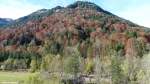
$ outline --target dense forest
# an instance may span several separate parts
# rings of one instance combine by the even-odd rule
[[[144,80],[150,77],[146,75],[149,74],[145,69],[142,64],[147,61],[142,62],[149,56],[150,46],[150,34],[149,29],[143,27],[121,18],[109,12],[104,10],[95,4],[94,3],[78,1],[66,7],[62,7],[58,6],[52,9],[43,9],[33,13],[32,14],[18,19],[0,28],[0,69],[8,71],[28,71],[32,73],[38,73],[35,75],[28,78],[31,79],[27,81],[27,84],[52,84],[69,84],[149,84],[149,82]]]

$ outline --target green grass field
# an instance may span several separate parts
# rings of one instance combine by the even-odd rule
[[[8,72],[4,71],[0,71],[0,83],[1,84],[1,83],[3,84],[13,84],[8,82],[17,82],[15,83],[18,84],[18,82],[21,82],[19,84],[24,84],[25,83],[26,84],[26,80],[30,79],[28,78],[31,77],[32,74],[33,78],[36,74],[37,73],[22,72],[9,72],[11,71]],[[50,81],[45,81],[45,83],[43,84],[59,84],[58,80],[50,80],[52,81],[48,80]],[[1,82],[6,82],[8,83],[3,83]],[[35,80],[34,80],[34,82],[37,82]],[[33,83],[35,84],[37,83],[35,83]],[[38,84],[40,84],[39,82]],[[46,83],[47,82],[49,83]]]
[[[31,73],[27,72],[6,72],[0,71],[0,82],[13,82],[22,81],[26,80]]]

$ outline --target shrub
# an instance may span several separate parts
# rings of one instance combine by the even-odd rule
[[[77,74],[79,71],[79,64],[78,57],[76,56],[71,56],[67,58],[65,64],[65,71],[68,73],[73,74]]]
[[[146,49],[146,43],[145,43],[141,41],[136,41],[135,47],[136,45],[137,54],[139,57],[143,57],[143,55],[148,53],[149,51],[150,50]]]
[[[79,59],[80,55],[78,51],[77,50],[75,51],[70,55],[72,56],[67,57],[64,63],[65,72],[71,74],[75,76],[77,76],[78,72],[79,74],[80,68],[80,64],[78,63],[80,63]]]
[[[45,28],[43,29],[48,28],[48,25],[46,24],[42,24],[42,28]]]
[[[32,59],[30,66],[30,72],[34,72],[38,70],[38,66],[37,61],[38,60]]]
[[[116,52],[120,51],[120,50],[124,49],[124,45],[121,43],[117,43],[115,47]]]
[[[13,68],[13,64],[14,60],[10,58],[8,59],[4,62],[4,66],[3,64],[5,70],[12,70]]]
[[[48,71],[48,70],[50,66],[49,66],[52,61],[54,56],[50,54],[47,54],[47,55],[43,57],[41,67],[42,70],[47,71]]]
[[[63,50],[63,46],[59,43],[55,41],[54,42],[48,43],[45,45],[45,49],[46,53],[54,54],[55,55],[61,53]]]
[[[90,58],[87,62],[86,66],[85,71],[87,74],[90,74],[94,72],[94,63]]]
[[[137,38],[138,34],[137,36],[137,32],[133,31],[127,31],[126,34],[129,38],[133,38],[131,37],[136,38]]]
[[[122,84],[123,82],[123,75],[121,67],[121,61],[120,57],[114,56],[112,58],[111,68],[112,78],[112,84]]]
[[[13,69],[27,69],[27,65],[25,61],[26,60],[20,59],[15,59],[13,63]]]
[[[33,73],[35,74],[31,74],[28,78],[29,79],[25,80],[25,84],[43,84],[43,80],[40,78],[40,74],[38,73]]]

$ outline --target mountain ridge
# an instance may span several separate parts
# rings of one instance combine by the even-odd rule
[[[13,19],[7,18],[0,18],[0,27],[10,23],[14,20]]]
[[[106,11],[94,3],[86,1],[76,1],[78,2],[74,2],[74,3],[69,5],[65,7],[57,6],[51,9],[41,9],[34,12],[26,16],[24,16],[12,21],[13,22],[4,25],[4,27],[13,27],[11,28],[21,25],[23,26],[27,24],[26,23],[29,21],[39,20],[45,17],[47,17],[56,12],[56,10],[70,9],[83,8],[95,10],[98,12],[102,12],[108,15],[110,15],[118,17],[120,19],[122,19],[123,20],[122,18],[119,17],[118,16],[111,13],[107,11]],[[128,22],[133,24],[136,25],[137,25],[137,24],[130,22],[132,21],[126,20],[124,19],[124,21],[128,21]]]
[[[100,12],[103,12],[109,14],[113,14],[111,13],[107,11],[106,11],[99,6],[94,3],[86,1],[76,1],[78,2],[74,2],[73,4],[67,6],[67,8],[79,8],[77,7],[81,8],[85,8],[94,9]]]

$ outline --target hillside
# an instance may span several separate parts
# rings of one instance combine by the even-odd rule
[[[0,18],[0,27],[4,27],[3,26],[8,24],[12,22],[14,20],[7,18]]]
[[[109,56],[115,53],[119,57],[128,58],[133,57],[142,58],[144,54],[148,53],[150,49],[150,35],[149,30],[145,28],[134,23],[119,17],[103,9],[94,3],[78,1],[66,7],[62,7],[58,6],[52,9],[42,9],[35,12],[27,16],[20,18],[5,26],[5,28],[0,29],[0,64],[5,65],[6,70],[19,69],[27,69],[31,68],[32,72],[40,69],[40,66],[44,66],[43,62],[48,62],[46,61],[40,61],[48,59],[44,57],[51,56],[56,57],[59,55],[65,58],[66,57],[72,56],[72,52],[75,48],[84,60],[85,58],[84,62],[87,63],[93,59],[94,61],[97,56],[109,58]],[[93,68],[95,67],[89,65],[88,74],[94,73]],[[37,67],[33,69],[34,65]]]
[[[127,38],[129,37],[125,36],[125,32],[131,31],[132,29],[132,32],[136,32],[139,38],[141,32],[147,35],[144,29],[143,28],[145,27],[141,27],[127,20],[121,18],[109,12],[104,10],[95,4],[94,3],[86,2],[81,2],[79,1],[75,3],[70,5],[65,8],[59,6],[55,8],[51,9],[42,9],[35,12],[29,15],[18,19],[14,21],[10,24],[7,24],[6,29],[0,31],[3,33],[0,33],[0,42],[3,43],[3,41],[8,41],[9,39],[11,40],[13,45],[21,45],[28,44],[33,40],[38,40],[42,42],[44,42],[46,38],[47,38],[51,37],[47,35],[54,34],[54,35],[57,33],[61,34],[62,33],[68,32],[74,35],[75,33],[76,37],[81,33],[81,34],[84,33],[76,40],[86,40],[86,38],[92,38],[93,34],[98,34],[96,35],[95,35],[94,39],[100,35],[106,36],[109,38],[111,35],[116,34],[121,34],[125,37],[123,38]],[[27,40],[23,39],[26,40],[22,42],[20,39],[22,39],[24,36],[28,39]],[[121,40],[119,39],[113,39],[116,40]],[[146,39],[148,38],[144,37],[142,37]]]

